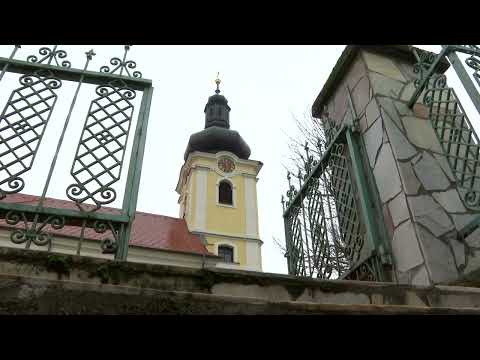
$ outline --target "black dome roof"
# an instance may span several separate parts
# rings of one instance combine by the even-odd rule
[[[230,130],[229,117],[229,113],[231,109],[228,105],[227,99],[222,95],[218,94],[218,87],[216,93],[217,94],[210,96],[204,110],[205,114],[205,129],[191,135],[184,156],[185,161],[191,152],[196,151],[215,153],[222,151],[228,151],[233,153],[241,159],[248,159],[251,152],[250,148],[237,131]]]
[[[184,159],[186,160],[189,154],[194,151],[198,151],[212,153],[216,153],[222,151],[228,151],[233,153],[241,159],[248,159],[251,153],[250,148],[237,131],[216,126],[212,126],[201,131],[191,135],[185,152]]]

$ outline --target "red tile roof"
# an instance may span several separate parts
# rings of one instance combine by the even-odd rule
[[[130,245],[156,249],[201,254],[208,255],[212,255],[203,244],[199,236],[195,235],[190,232],[184,219],[175,218],[161,215],[140,212],[136,212],[129,243]],[[1,202],[29,204],[30,205],[37,205],[39,197],[25,194],[10,194]],[[67,225],[60,229],[53,229],[50,225],[44,229],[54,235],[72,237],[79,237],[81,228],[77,226],[71,226]],[[44,207],[78,210],[74,202],[70,201],[50,198],[45,198]],[[101,240],[107,237],[111,237],[111,233],[108,231],[103,234],[99,234],[90,228],[86,228],[84,236],[86,239]],[[97,212],[120,214],[120,210],[113,208],[103,207]],[[5,219],[0,219],[0,227],[13,227],[6,224]]]

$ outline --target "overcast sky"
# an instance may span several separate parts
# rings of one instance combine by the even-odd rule
[[[228,99],[231,108],[230,119],[231,128],[240,132],[252,150],[250,158],[264,163],[257,182],[260,235],[264,243],[262,249],[263,269],[267,272],[287,273],[286,260],[273,242],[273,236],[284,242],[281,196],[287,188],[284,167],[288,156],[287,135],[295,131],[293,116],[302,117],[307,114],[345,46],[324,46],[133,46],[126,57],[135,61],[144,78],[152,79],[154,88],[137,210],[176,217],[179,211],[175,189],[189,136],[204,127],[204,107],[209,96],[214,94],[216,73],[220,72],[222,94]],[[89,103],[94,95],[94,86],[84,84],[75,108],[47,196],[66,199],[65,188],[72,183],[69,172]],[[53,114],[33,169],[25,179],[27,183],[24,192],[39,195],[44,187],[41,179],[45,179],[76,84],[64,82],[58,104]],[[115,56],[122,58],[124,51],[123,46],[59,46],[67,52],[73,68],[83,68],[85,60],[84,52],[93,48],[97,54],[90,64],[89,70],[98,71],[101,65],[109,65],[109,59]],[[15,75],[6,74],[0,87],[0,102],[2,109],[12,89],[18,85]],[[38,55],[39,46],[22,46],[15,58],[21,60],[32,54]],[[13,46],[0,46],[0,56],[9,57]],[[128,162],[127,162],[118,188],[122,194]],[[439,46],[420,46],[438,52]],[[121,197],[112,205],[121,207]],[[141,94],[136,100],[137,111]],[[131,135],[129,147],[133,139]]]

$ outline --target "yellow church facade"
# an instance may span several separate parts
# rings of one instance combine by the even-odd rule
[[[212,253],[217,255],[222,247],[230,247],[233,251],[233,262],[218,263],[217,266],[247,270],[262,271],[261,262],[261,248],[262,242],[259,235],[257,197],[256,185],[258,180],[257,176],[263,164],[258,161],[241,159],[231,152],[221,151],[214,154],[196,151],[189,154],[187,159],[181,170],[179,181],[176,189],[179,194],[180,216],[185,219],[190,231],[201,236],[208,250]],[[226,181],[231,188],[232,198],[231,204],[222,203],[220,196],[220,185]],[[226,169],[218,164],[223,164],[227,160],[233,164],[233,169]]]
[[[257,197],[257,177],[263,164],[259,161],[249,159],[251,151],[249,146],[237,131],[230,129],[230,108],[227,100],[219,91],[220,80],[216,79],[217,87],[214,95],[210,96],[204,110],[205,116],[205,125],[203,130],[191,135],[184,156],[185,162],[181,169],[176,191],[179,195],[180,217],[186,220],[189,231],[200,236],[209,252],[220,257],[221,261],[216,266],[257,271],[262,271],[261,260],[261,248],[262,242],[259,235]]]

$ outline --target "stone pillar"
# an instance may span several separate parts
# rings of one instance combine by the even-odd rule
[[[325,105],[328,109],[330,118],[336,121],[345,121],[348,102],[346,86],[350,88],[355,110],[360,120],[359,125],[366,155],[365,163],[369,165],[383,213],[383,220],[392,254],[395,280],[401,283],[417,285],[448,284],[457,281],[480,267],[480,252],[475,256],[470,246],[480,245],[480,231],[474,233],[463,243],[456,240],[456,232],[478,214],[466,209],[457,190],[454,178],[440,144],[428,118],[428,109],[421,103],[422,95],[413,109],[407,108],[407,103],[414,91],[414,81],[418,76],[412,71],[415,58],[406,46],[362,47],[348,46],[339,60],[324,88],[316,100],[312,110],[314,116],[320,117]],[[449,64],[443,63],[439,71],[445,71]]]

